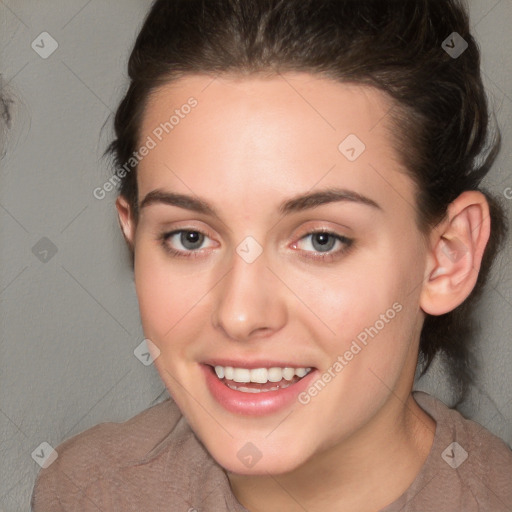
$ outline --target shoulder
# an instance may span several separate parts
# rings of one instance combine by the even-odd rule
[[[103,475],[114,472],[119,468],[153,458],[172,436],[178,425],[183,422],[181,412],[172,399],[168,399],[151,407],[122,423],[108,422],[99,424],[66,440],[56,447],[57,457],[51,465],[38,473],[32,496],[31,504],[35,512],[50,510],[75,510],[75,506],[66,508],[65,500],[76,503],[83,491],[96,485],[100,493],[99,484]]]
[[[458,411],[450,408],[440,400],[423,392],[414,392],[414,398],[418,403],[436,422],[436,432],[432,451],[427,461],[433,475],[437,474],[435,480],[455,494],[461,492],[461,500],[466,501],[469,509],[470,504],[490,507],[494,510],[512,510],[512,450],[504,441],[475,421],[466,418]]]
[[[464,442],[467,449],[469,449],[467,460],[474,464],[474,469],[483,468],[480,464],[492,462],[502,464],[512,469],[512,450],[503,440],[492,433],[483,426],[477,422],[466,418],[458,411],[450,408],[440,400],[426,393],[415,391],[414,396],[419,405],[436,420],[439,430],[436,434],[441,438],[451,437],[455,441]]]

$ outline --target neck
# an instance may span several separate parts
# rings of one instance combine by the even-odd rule
[[[251,512],[275,512],[285,510],[292,512],[338,510],[345,512],[361,512],[378,510],[391,503],[407,490],[421,469],[431,449],[435,431],[435,421],[419,407],[410,394],[404,403],[393,394],[376,416],[355,434],[324,451],[318,453],[293,471],[278,475],[241,475],[227,473],[233,491],[239,502]]]

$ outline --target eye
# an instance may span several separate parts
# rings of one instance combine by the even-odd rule
[[[297,242],[292,245],[293,249],[299,249],[304,252],[303,257],[326,262],[332,261],[346,253],[353,244],[353,240],[341,235],[332,232],[324,231],[315,231],[304,236]],[[210,239],[208,235],[198,230],[179,229],[171,232],[160,234],[159,239],[165,251],[174,257],[188,258],[193,257],[201,257],[205,252],[203,245],[206,239]],[[337,246],[337,250],[332,250]]]
[[[172,255],[178,257],[198,257],[203,251],[200,250],[205,240],[209,238],[205,233],[197,230],[190,230],[182,229],[171,232],[162,234],[159,238],[165,250]]]
[[[305,252],[304,257],[322,261],[332,261],[346,253],[353,243],[353,240],[339,234],[327,231],[316,231],[307,234],[291,247],[295,249],[297,248]],[[311,247],[316,254],[312,254]],[[337,250],[332,250],[337,246]]]

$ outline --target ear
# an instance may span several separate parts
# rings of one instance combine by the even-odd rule
[[[130,205],[124,197],[120,195],[116,200],[116,208],[118,212],[118,217],[120,226],[124,237],[126,241],[133,253],[134,247],[135,225]]]
[[[429,252],[424,282],[420,298],[420,306],[425,313],[433,315],[440,315],[450,312],[463,302],[470,294],[476,283],[486,245],[490,235],[490,221],[489,208],[486,198],[480,191],[465,191],[449,205],[446,218],[432,231],[429,244]]]

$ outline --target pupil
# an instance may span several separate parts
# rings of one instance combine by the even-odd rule
[[[181,234],[180,240],[184,247],[191,249],[195,249],[202,244],[202,239],[203,235],[200,233],[190,231],[192,232],[185,232]]]
[[[326,252],[331,249],[334,245],[335,241],[330,234],[326,233],[316,233],[313,239],[313,245],[315,248],[318,252]],[[315,242],[318,242],[320,249],[318,249],[315,246]]]

